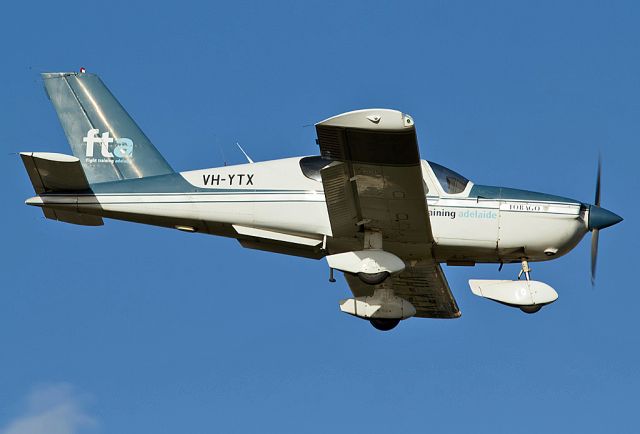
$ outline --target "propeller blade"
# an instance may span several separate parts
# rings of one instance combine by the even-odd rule
[[[599,207],[600,205],[601,177],[601,158],[599,155],[598,159],[597,180],[596,184],[595,199],[594,204]]]
[[[599,234],[599,229],[592,229],[591,250],[591,281],[592,287],[595,286],[596,271],[597,259],[598,248]],[[601,156],[599,153],[598,158],[598,163],[597,172],[596,187],[594,205],[598,207],[600,206],[601,184]]]
[[[591,282],[593,287],[595,284],[596,273],[597,255],[598,251],[599,229],[592,229],[591,252]]]

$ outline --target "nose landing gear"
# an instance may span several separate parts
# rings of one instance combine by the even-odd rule
[[[542,305],[532,305],[530,306],[521,306],[520,309],[523,312],[529,314],[533,314],[539,311],[542,307]]]
[[[526,258],[522,258],[521,263],[521,270],[518,275],[518,280],[520,280],[522,275],[524,274],[527,281],[531,280],[530,279],[530,272],[532,271],[528,264],[528,262]]]
[[[521,263],[521,269],[518,275],[518,279],[519,281],[524,273],[526,281],[530,281],[530,274],[532,270],[529,266],[528,262],[526,258],[522,258]],[[541,309],[543,305],[539,304],[532,305],[528,305],[519,307],[522,312],[529,314],[533,314],[537,312]]]
[[[468,280],[473,293],[479,296],[493,300],[505,305],[518,308],[525,313],[530,314],[538,312],[542,307],[555,301],[559,297],[555,290],[545,283],[530,279],[531,269],[526,258],[521,259],[522,268],[518,275],[518,280]]]

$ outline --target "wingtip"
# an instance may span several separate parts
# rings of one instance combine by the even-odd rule
[[[25,200],[25,204],[27,205],[34,206],[43,206],[43,202],[44,203],[41,197],[39,196],[34,196],[36,197],[32,197]]]

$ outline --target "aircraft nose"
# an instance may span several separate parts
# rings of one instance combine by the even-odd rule
[[[594,205],[590,205],[589,207],[588,230],[597,229],[601,229],[609,227],[621,222],[623,218],[612,212],[604,208]]]

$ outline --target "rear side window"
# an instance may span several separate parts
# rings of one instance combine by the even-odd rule
[[[449,194],[455,194],[462,193],[465,189],[469,181],[468,179],[454,171],[436,163],[430,161],[428,162],[442,187],[445,192]]]
[[[300,165],[302,172],[306,177],[316,181],[321,181],[321,177],[320,172],[323,168],[329,165],[333,160],[320,156],[312,156],[308,157],[305,157],[300,160]]]

